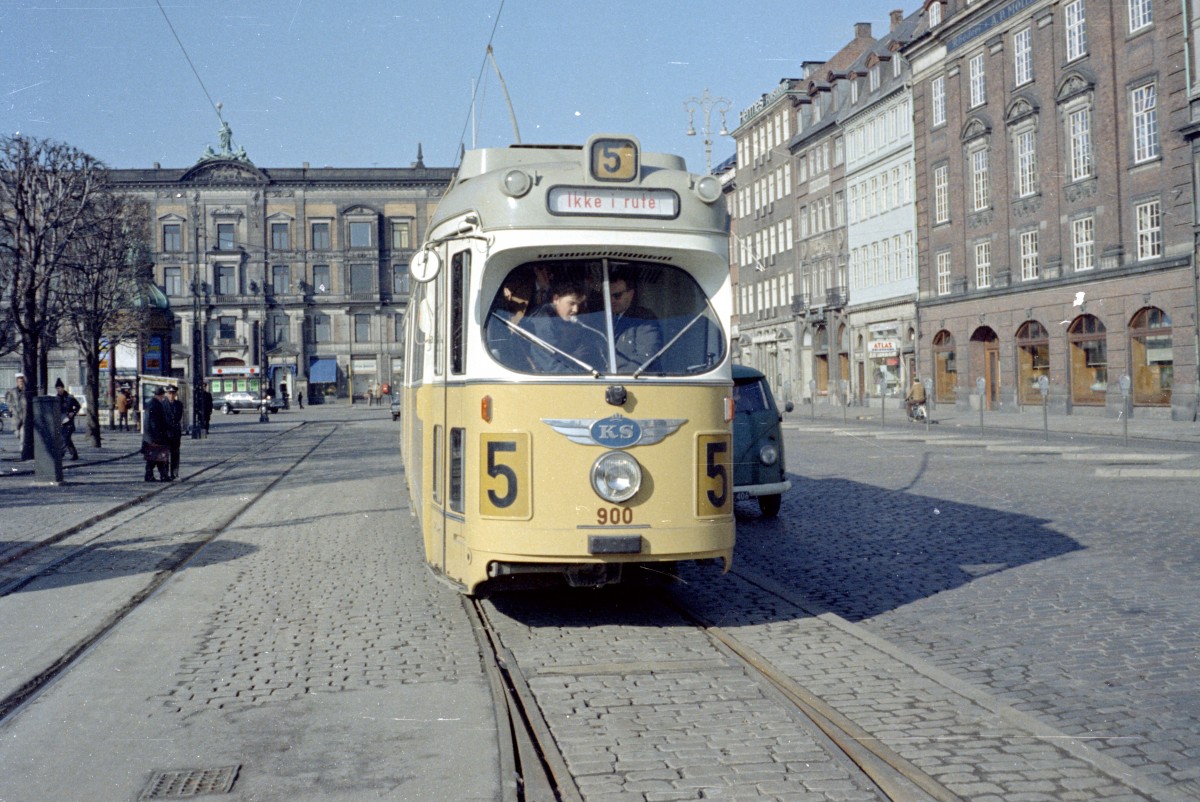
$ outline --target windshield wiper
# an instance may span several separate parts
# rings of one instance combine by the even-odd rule
[[[529,341],[555,354],[562,356],[581,367],[595,378],[601,378],[601,373],[597,369],[580,359],[560,349],[507,319],[491,315],[492,319],[499,320],[512,331]]]
[[[704,308],[673,337],[661,348],[638,367],[632,374],[633,378],[639,378],[649,365],[670,349],[685,333],[703,317],[708,310]]]

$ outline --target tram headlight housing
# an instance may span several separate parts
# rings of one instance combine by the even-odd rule
[[[722,190],[720,182],[715,176],[707,175],[698,180],[695,185],[695,191],[698,197],[704,202],[709,204],[713,203],[722,196]]]
[[[531,176],[527,173],[521,170],[514,169],[506,173],[503,177],[502,183],[504,192],[511,197],[516,198],[522,197],[529,192],[532,187],[533,183]]]
[[[594,463],[591,470],[591,480],[594,491],[604,500],[610,502],[624,502],[636,495],[640,488],[642,480],[642,474],[640,466],[635,458],[623,451],[609,451],[599,457]]]
[[[779,457],[779,452],[777,447],[773,444],[764,444],[759,451],[759,459],[762,464],[768,466],[775,464]]]

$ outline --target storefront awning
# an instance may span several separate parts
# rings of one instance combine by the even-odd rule
[[[332,358],[319,358],[313,360],[309,368],[309,379],[310,383],[336,383],[337,379],[337,367],[336,360]]]

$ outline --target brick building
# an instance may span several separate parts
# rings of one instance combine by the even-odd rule
[[[918,229],[920,371],[933,374],[936,403],[1004,410],[1042,404],[1044,385],[1051,411],[1072,414],[1119,414],[1128,395],[1134,415],[1194,420],[1197,400],[1197,342],[1195,161],[1188,100],[1196,72],[1189,49],[1192,5],[1142,0],[926,0],[921,24],[903,53],[912,65]]]

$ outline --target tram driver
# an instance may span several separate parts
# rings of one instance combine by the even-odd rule
[[[613,320],[613,332],[615,340],[618,372],[631,372],[640,368],[661,349],[663,341],[661,329],[654,313],[647,308],[637,305],[637,287],[632,273],[613,271],[609,279],[609,291]]]
[[[530,345],[531,362],[536,371],[546,373],[579,373],[589,369],[605,370],[606,343],[604,333],[580,321],[579,317],[586,307],[586,292],[582,282],[568,278],[559,281],[550,291],[551,300],[536,309],[519,324],[542,342]]]

